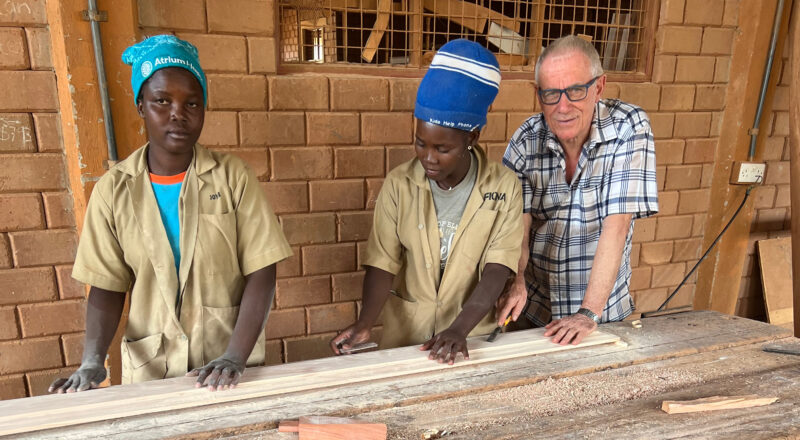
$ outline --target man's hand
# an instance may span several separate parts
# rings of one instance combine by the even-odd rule
[[[83,365],[67,379],[61,378],[55,380],[48,389],[48,393],[70,393],[83,391],[96,388],[106,379],[106,368],[101,364],[91,364],[89,365]]]
[[[199,377],[195,383],[195,387],[207,386],[209,391],[223,390],[235,388],[239,381],[245,369],[246,361],[223,357],[213,360],[204,366],[193,370],[187,373],[186,376],[191,377]]]
[[[356,323],[343,330],[335,337],[330,342],[330,346],[333,352],[337,355],[341,355],[341,349],[349,349],[358,344],[366,342],[370,339],[371,330],[367,328],[363,328]]]
[[[436,335],[423,344],[420,348],[421,351],[431,350],[428,359],[436,360],[440,363],[446,362],[450,365],[454,364],[457,354],[462,353],[465,359],[469,359],[469,355],[466,340],[466,335],[452,329],[447,329]]]
[[[553,336],[552,342],[562,345],[571,344],[576,345],[580,343],[584,338],[593,332],[597,328],[597,324],[590,318],[581,314],[573,314],[573,315],[554,321],[546,325],[545,337]]]
[[[498,299],[496,303],[496,318],[498,326],[503,326],[507,317],[511,314],[512,321],[516,321],[524,310],[527,300],[527,290],[524,280],[520,282],[514,282]]]

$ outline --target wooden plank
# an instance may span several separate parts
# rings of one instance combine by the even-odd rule
[[[373,59],[382,39],[386,29],[391,15],[392,0],[378,0],[377,11],[377,17],[375,23],[366,43],[362,51],[362,58],[368,62],[372,62]]]
[[[361,420],[337,417],[312,416],[308,417],[300,417],[299,422],[299,440],[349,440],[353,439],[366,440],[385,440],[387,435],[387,425],[380,423],[371,423]]]
[[[792,323],[792,281],[791,238],[784,237],[775,239],[759,240],[757,244],[765,304],[769,322],[776,325]]]
[[[790,175],[800,176],[800,0],[796,0],[792,7],[791,36],[790,40],[791,49],[790,54],[791,72],[789,81],[790,87],[789,112]],[[800,273],[800,215],[791,215],[791,235],[793,239],[792,253],[793,257],[793,273]],[[793,279],[794,331],[794,335],[800,337],[800,274]],[[800,208],[800,180],[796,177],[790,181],[790,193],[791,206]]]
[[[619,337],[596,331],[577,346],[555,344],[543,335],[545,329],[533,329],[505,334],[493,343],[485,342],[485,336],[469,338],[470,360],[459,359],[455,365],[440,364],[427,359],[427,354],[415,346],[259,368],[247,369],[241,383],[235,389],[214,393],[192,387],[194,378],[177,378],[108,388],[89,392],[0,401],[0,435],[14,434],[77,424],[235,401],[412,374],[471,366],[482,363],[533,355],[613,343],[619,341]]]
[[[662,404],[661,409],[668,414],[677,414],[720,410],[749,408],[754,407],[768,405],[778,400],[778,397],[762,397],[755,395],[747,395],[743,396],[715,396],[685,401],[666,400]]]
[[[477,4],[466,2],[459,0],[423,0],[423,7],[428,10],[433,12],[441,17],[457,23],[462,26],[481,34],[485,31],[487,21],[491,20],[506,28],[511,29],[515,32],[519,33],[521,24],[518,20]]]

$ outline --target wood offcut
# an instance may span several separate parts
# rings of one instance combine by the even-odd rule
[[[662,410],[669,414],[675,414],[734,409],[748,408],[772,404],[779,399],[776,397],[762,397],[755,395],[746,395],[744,396],[716,396],[686,401],[664,401],[662,404]]]

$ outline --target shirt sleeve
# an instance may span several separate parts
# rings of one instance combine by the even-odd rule
[[[385,271],[397,276],[402,266],[402,244],[398,235],[398,202],[393,179],[389,177],[384,183],[377,198],[373,216],[373,224],[368,241],[365,256],[362,261],[362,266],[371,266]]]
[[[491,236],[488,249],[486,253],[485,262],[500,264],[509,268],[515,274],[518,270],[521,246],[523,240],[522,201],[521,187],[519,181],[512,181],[510,185],[510,197],[506,205],[506,209],[498,213],[495,230]]]
[[[239,262],[243,275],[247,275],[291,256],[292,251],[285,237],[279,222],[267,200],[261,187],[254,173],[242,163],[236,190],[236,201],[237,247]]]
[[[514,172],[520,183],[521,187],[521,199],[523,212],[528,213],[532,212],[533,195],[533,189],[530,179],[528,175],[527,146],[525,133],[529,130],[523,130],[526,126],[527,120],[515,133],[510,140],[502,160],[503,164]]]
[[[95,186],[89,201],[72,274],[73,278],[88,285],[106,290],[118,292],[127,292],[131,284],[133,276],[130,267],[126,264],[123,251],[119,242],[112,210],[103,193],[108,186],[109,180],[102,180]]]
[[[605,176],[604,217],[616,214],[633,214],[634,219],[647,217],[658,213],[658,193],[657,189],[655,155],[654,139],[648,116],[640,109],[631,116],[632,120],[630,129],[621,132],[612,160],[610,172]]]

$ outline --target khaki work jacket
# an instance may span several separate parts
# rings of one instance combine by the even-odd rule
[[[428,180],[419,161],[414,159],[397,167],[387,175],[376,202],[373,225],[363,265],[379,268],[395,275],[393,291],[383,311],[383,331],[381,349],[422,343],[451,325],[474,290],[487,263],[501,264],[516,272],[523,238],[521,189],[519,181],[511,171],[498,163],[488,161],[484,152],[479,147],[474,149],[478,162],[478,174],[455,235],[445,270],[440,274],[440,239],[436,212]],[[492,309],[469,335],[486,334],[494,328],[494,312]]]
[[[122,343],[122,382],[126,383],[180,376],[222,355],[226,349],[236,321],[245,283],[245,276],[291,255],[291,250],[254,174],[237,157],[209,151],[198,145],[182,186],[179,204],[181,257],[179,273],[175,272],[174,260],[149,177],[146,145],[114,167],[99,180],[90,198],[73,272],[73,278],[90,285],[117,292],[131,291],[130,311]],[[258,339],[247,364],[252,365],[263,363],[265,354],[264,337]]]

